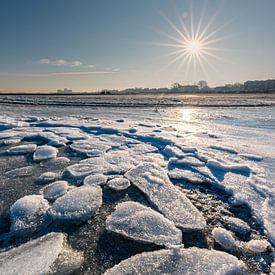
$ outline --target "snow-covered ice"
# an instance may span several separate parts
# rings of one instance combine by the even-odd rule
[[[91,174],[93,175],[88,175],[90,176],[85,177],[84,181],[84,185],[103,185],[107,183],[107,181],[108,177],[102,174]]]
[[[7,151],[8,154],[15,155],[25,154],[32,153],[36,150],[37,146],[36,144],[28,144],[24,145],[21,145],[14,147],[9,148]]]
[[[232,232],[229,231],[225,229],[218,227],[219,228],[215,228],[212,230],[212,234],[215,241],[226,250],[228,251],[232,251],[236,249],[237,247],[237,243],[235,237]]]
[[[96,186],[80,186],[82,187],[75,188],[56,200],[48,211],[53,220],[60,223],[64,223],[68,222],[73,223],[77,223],[84,222],[91,218],[102,204],[102,191],[100,187]]]
[[[58,149],[54,147],[50,146],[39,146],[34,153],[33,158],[36,161],[41,161],[49,159],[56,158],[58,151]]]
[[[185,195],[171,183],[164,169],[152,163],[143,163],[129,171],[125,175],[131,182],[135,186],[141,190],[148,198],[150,202],[156,206],[160,212],[164,214],[164,216],[172,221],[184,231],[193,230],[202,230],[206,225],[206,221],[200,212],[199,212]]]
[[[120,177],[116,177],[112,179],[107,182],[107,186],[112,189],[116,191],[122,191],[128,188],[129,186],[130,188],[130,181],[126,178]]]
[[[106,272],[105,275],[139,274],[199,274],[204,275],[215,274],[219,275],[232,274],[246,274],[245,266],[243,262],[239,260],[235,257],[224,252],[194,248],[186,249],[176,249],[162,250],[139,254],[123,261]]]
[[[59,179],[60,175],[58,173],[50,172],[46,172],[44,173],[38,177],[39,178],[35,181],[37,185],[38,184],[42,184],[41,185],[50,183],[55,181]]]
[[[107,218],[106,223],[106,230],[117,233],[122,235],[127,238],[137,241],[147,243],[154,243],[158,245],[162,245],[167,246],[172,245],[181,244],[182,240],[182,234],[180,230],[175,227],[175,225],[161,214],[148,207],[146,207],[139,203],[133,202],[123,202],[125,203],[118,204],[115,211]]]
[[[59,272],[66,271],[64,274],[68,274],[78,269],[84,260],[82,254],[73,250],[66,245],[66,236],[61,233],[50,233],[42,237],[31,241],[18,247],[0,253],[0,274],[14,274],[27,275],[48,274],[52,274],[57,271]],[[66,257],[62,256],[66,254]]]
[[[41,193],[45,199],[49,200],[51,202],[55,201],[58,198],[64,195],[68,190],[69,186],[67,182],[65,181],[57,181],[41,189]]]

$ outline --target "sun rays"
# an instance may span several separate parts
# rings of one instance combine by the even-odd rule
[[[225,62],[229,62],[219,55],[224,49],[217,47],[218,43],[228,37],[226,36],[222,36],[221,32],[231,21],[224,24],[218,27],[214,28],[214,22],[220,10],[216,12],[209,21],[204,22],[204,11],[198,19],[195,22],[193,12],[180,14],[177,9],[176,12],[178,21],[169,19],[166,15],[160,12],[160,14],[165,21],[169,26],[172,32],[168,33],[158,29],[156,31],[167,39],[167,42],[163,43],[156,43],[157,45],[166,47],[171,50],[165,55],[171,59],[162,69],[163,70],[174,65],[178,64],[178,70],[184,72],[186,78],[190,72],[196,73],[198,68],[199,68],[207,78],[209,68],[214,71],[218,71],[213,63],[213,60]]]

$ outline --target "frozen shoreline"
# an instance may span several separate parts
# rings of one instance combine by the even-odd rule
[[[192,109],[174,109],[160,110],[159,114],[151,110],[124,110],[99,108],[93,109],[72,109],[67,114],[68,108],[56,107],[42,108],[37,106],[32,109],[26,106],[20,107],[16,112],[6,105],[0,118],[1,159],[7,163],[1,162],[0,169],[4,176],[1,185],[5,205],[1,205],[2,216],[7,215],[8,209],[7,205],[11,205],[17,200],[10,196],[20,181],[24,181],[25,191],[18,189],[16,198],[26,195],[37,194],[41,188],[34,182],[45,172],[55,172],[57,176],[51,175],[54,180],[68,180],[71,186],[82,185],[85,177],[94,174],[103,174],[108,177],[122,176],[139,164],[150,162],[162,167],[174,185],[179,186],[187,197],[202,213],[206,221],[206,228],[203,234],[212,241],[205,247],[213,248],[212,229],[218,226],[225,226],[224,217],[233,216],[247,222],[252,231],[249,239],[236,236],[245,242],[251,239],[268,239],[274,246],[274,196],[275,192],[271,181],[272,177],[266,177],[266,169],[274,176],[274,167],[268,165],[269,160],[274,161],[275,157],[271,150],[275,134],[272,128],[272,109],[262,109],[251,111],[236,109],[232,114],[231,111]],[[104,219],[113,212],[117,202],[134,199],[148,207],[148,198],[153,201],[158,200],[157,208],[163,215],[170,213],[165,206],[166,197],[157,198],[144,188],[138,191],[133,186],[127,191],[110,191],[108,185],[102,185],[103,195],[103,205],[96,205],[97,213],[86,225],[80,226],[81,234],[69,234],[69,243],[76,247],[84,241],[80,236],[87,233],[87,227],[93,231],[93,221]],[[259,265],[257,269],[265,272],[273,259],[272,253],[264,252],[261,256],[266,264],[258,264],[254,256],[245,254],[245,258],[255,263],[248,267],[251,273]],[[44,158],[41,163],[33,160],[33,152],[38,149],[33,145],[10,150],[20,144],[31,144],[40,146],[47,144],[55,149],[46,148],[40,156]],[[54,215],[63,213],[66,200],[66,190],[50,194],[60,194],[62,200],[54,206]],[[95,259],[86,250],[83,244],[86,261],[82,268],[83,272]],[[135,180],[143,180],[144,176],[140,175],[134,170],[129,178],[136,187]],[[266,128],[259,128],[251,122],[253,116],[263,121],[261,126]],[[70,164],[64,159],[54,162],[53,166],[46,160],[60,157],[70,159]],[[86,219],[95,210],[85,209],[80,219]],[[104,229],[104,224],[99,223],[99,237]],[[219,214],[213,212],[217,202],[220,208]],[[16,149],[21,155],[26,149],[26,157],[16,156]],[[188,232],[182,241],[188,247]],[[119,261],[107,262],[105,266],[110,267]],[[158,182],[158,179],[144,177],[147,181]],[[73,219],[77,216],[73,211],[68,218]],[[228,251],[237,257],[240,252]],[[138,253],[133,242],[133,254]],[[138,252],[147,250],[139,246]],[[77,189],[81,195],[81,187],[73,187]],[[165,192],[174,192],[172,187]],[[122,255],[123,259],[133,255]],[[258,135],[265,138],[258,141]],[[17,173],[17,180],[11,177]],[[141,190],[147,198],[140,195]],[[97,191],[91,191],[91,197]],[[168,214],[166,218],[174,220]],[[69,191],[71,199],[74,194]],[[191,242],[189,246],[197,246]],[[7,228],[2,228],[6,234]],[[13,152],[14,156],[6,152]],[[82,198],[89,201],[89,197]],[[239,126],[244,124],[250,127]],[[150,251],[155,249],[147,247]],[[224,123],[224,119],[230,123]]]

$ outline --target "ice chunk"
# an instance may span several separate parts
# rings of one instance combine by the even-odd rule
[[[17,168],[9,171],[5,173],[6,176],[10,178],[24,177],[28,177],[32,175],[35,169],[35,167],[33,166],[27,166],[25,167]]]
[[[107,183],[107,176],[106,176],[102,174],[92,174],[92,175],[85,177],[84,181],[84,185],[103,185]]]
[[[248,160],[253,161],[262,161],[263,159],[263,157],[261,156],[249,154],[240,154],[241,157]]]
[[[10,138],[2,140],[0,138],[0,146],[7,146],[17,144],[21,142],[22,138],[16,137],[12,138]]]
[[[250,252],[253,253],[262,253],[267,251],[267,249],[271,247],[269,242],[265,240],[252,240],[246,243],[245,242],[244,248]]]
[[[247,175],[247,174],[249,175],[251,171],[251,168],[246,165],[238,164],[224,164],[215,160],[212,159],[207,161],[207,166],[210,168],[220,170],[227,172],[232,172],[239,173]]]
[[[112,179],[107,183],[108,187],[116,191],[121,191],[127,189],[129,186],[130,188],[130,183],[128,179],[126,178],[121,177],[117,177],[113,179]]]
[[[150,202],[156,206],[160,212],[164,214],[165,217],[172,221],[183,230],[202,230],[206,226],[206,222],[204,218],[185,195],[176,187],[171,183],[164,169],[152,163],[144,163],[124,174],[131,182],[134,185],[142,191],[146,195]]]
[[[43,188],[42,187],[41,193],[43,194],[44,198],[50,201],[51,202],[55,201],[58,198],[64,195],[67,191],[69,187],[67,182],[65,181],[57,181],[53,183]]]
[[[229,251],[235,250],[237,246],[237,243],[235,238],[231,232],[225,229],[218,227],[219,228],[214,228],[212,231],[212,233],[214,240],[226,250]]]
[[[213,149],[221,151],[232,154],[237,154],[239,153],[235,150],[231,148],[223,147],[224,146],[211,145],[210,148]]]
[[[194,183],[202,183],[207,180],[203,176],[198,173],[188,170],[184,170],[176,168],[176,169],[169,171],[168,174],[170,179],[181,180],[185,180]]]
[[[68,274],[74,271],[80,267],[84,260],[82,254],[74,251],[66,245],[66,236],[62,233],[49,233],[49,234],[15,248],[13,248],[7,251],[0,253],[0,274],[15,274],[26,275],[49,274],[53,273],[57,270],[63,274]]]
[[[98,156],[102,154],[109,149],[112,147],[104,143],[100,143],[100,141],[99,140],[95,142],[94,140],[90,141],[89,140],[85,140],[83,141],[78,141],[73,143],[70,147],[73,150],[80,153],[87,154],[90,156]]]
[[[245,235],[250,233],[251,229],[247,223],[237,218],[233,217],[229,217],[224,220],[224,223],[227,228],[235,233],[242,234],[240,235]]]
[[[47,216],[47,212],[49,205],[47,201],[42,196],[38,195],[30,195],[22,198],[18,200],[11,206],[10,211],[11,225],[11,229],[12,233],[21,234],[27,234],[33,232],[46,225],[48,221]]]
[[[37,146],[36,144],[25,144],[27,145],[22,145],[14,147],[9,148],[7,151],[8,154],[13,155],[18,155],[32,153],[36,150]]]
[[[117,205],[115,212],[108,217],[106,221],[106,229],[112,232],[123,235],[127,238],[137,241],[145,243],[154,243],[158,245],[166,245],[164,246],[180,244],[182,241],[182,234],[180,230],[176,228],[174,224],[163,216],[163,215],[155,211],[148,207],[146,207],[139,203],[135,202],[124,202]]]
[[[57,173],[50,172],[46,172],[39,176],[40,177],[36,180],[36,184],[46,184],[56,181],[58,178],[59,180],[60,175]]]
[[[82,187],[75,188],[70,191],[55,201],[52,206],[49,210],[49,213],[53,220],[61,223],[66,222],[77,223],[84,222],[91,218],[102,204],[102,191],[100,187],[96,186],[80,186]]]
[[[50,146],[39,146],[34,153],[33,158],[36,161],[41,161],[49,159],[56,158],[58,151],[58,149],[54,147]]]
[[[205,166],[205,163],[196,158],[197,157],[191,156],[187,156],[181,159],[173,158],[172,157],[169,161],[169,166],[190,167],[198,167]]]
[[[40,166],[43,167],[56,169],[57,168],[62,168],[66,166],[70,163],[70,159],[69,159],[66,157],[59,157],[55,158],[47,160],[40,162]]]
[[[164,148],[163,152],[165,156],[169,158],[173,157],[180,158],[184,157],[185,155],[179,148],[175,146],[168,145]]]
[[[218,275],[235,274],[242,275],[246,274],[246,268],[243,262],[239,260],[235,257],[227,253],[219,251],[193,248],[188,249],[176,249],[160,250],[153,252],[147,252],[133,256],[132,257],[121,262],[117,265],[107,271],[104,275],[112,275],[135,274],[143,275],[150,274],[172,274],[176,275],[183,274],[196,274],[205,275],[214,274]]]

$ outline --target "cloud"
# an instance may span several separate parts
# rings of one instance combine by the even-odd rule
[[[117,72],[114,71],[81,71],[77,72],[61,72],[49,74],[52,76],[72,76],[85,75],[102,74],[113,74]]]
[[[86,67],[91,68],[95,68],[95,65],[89,65]]]
[[[46,59],[41,59],[37,62],[40,64],[44,64],[52,66],[63,66],[74,67],[78,67],[82,65],[82,62],[78,61],[69,61],[61,59],[54,60]]]

